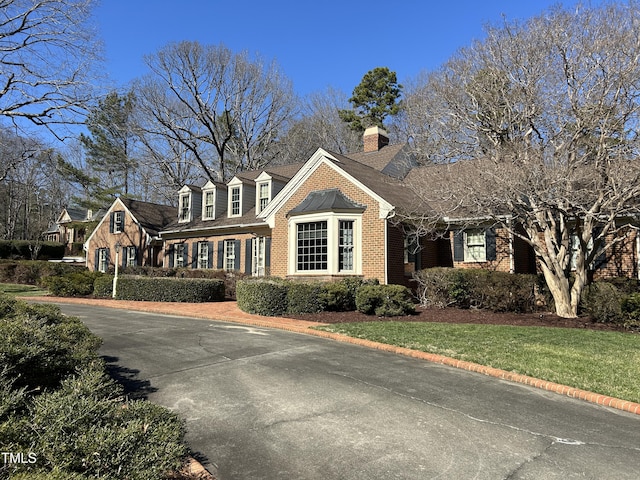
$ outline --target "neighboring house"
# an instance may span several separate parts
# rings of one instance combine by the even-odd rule
[[[86,239],[87,233],[95,223],[99,221],[104,214],[104,210],[98,210],[96,213],[89,209],[78,207],[67,207],[62,210],[54,225],[45,233],[47,241],[65,243],[65,255],[82,255],[82,246]]]
[[[177,192],[177,208],[124,199],[116,200],[85,244],[88,268],[104,271],[113,266],[116,242],[122,246],[119,261],[123,265],[148,265],[168,268],[219,269],[257,276],[271,275],[286,278],[330,280],[344,276],[358,276],[377,279],[382,283],[409,284],[414,270],[431,267],[481,268],[516,273],[536,273],[536,261],[532,249],[523,241],[498,228],[478,222],[471,228],[466,220],[464,230],[451,227],[435,239],[413,238],[398,219],[427,208],[407,186],[411,178],[434,170],[416,168],[407,145],[389,145],[386,131],[373,127],[364,132],[364,152],[342,155],[319,148],[305,163],[264,167],[259,170],[238,173],[227,183],[209,181],[203,185],[186,185]],[[618,244],[610,259],[599,259],[597,267],[603,274],[637,276],[640,244],[634,232],[629,241]]]
[[[118,198],[113,203],[84,244],[87,267],[91,270],[106,272],[114,266],[117,257],[120,266],[162,266],[163,241],[159,237],[159,229],[173,221],[176,215],[175,207],[157,204],[124,198]]]

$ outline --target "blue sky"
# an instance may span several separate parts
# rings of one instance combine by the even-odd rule
[[[265,60],[275,59],[292,81],[297,94],[305,95],[331,86],[350,94],[366,72],[378,66],[386,66],[395,71],[401,83],[425,70],[433,70],[444,62],[457,50],[482,37],[483,25],[499,23],[504,14],[508,20],[523,19],[539,14],[555,4],[574,6],[579,1],[529,0],[371,0],[367,1],[329,0],[309,2],[298,0],[253,1],[249,0],[104,0],[95,13],[100,35],[104,41],[108,72],[116,87],[124,87],[133,79],[146,73],[143,56],[157,51],[169,42],[187,40],[216,45],[222,43],[234,51],[257,53]]]

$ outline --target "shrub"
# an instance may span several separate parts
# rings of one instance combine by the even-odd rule
[[[355,310],[355,299],[345,284],[341,282],[329,282],[324,284],[321,293],[322,301],[327,311],[348,311]],[[353,302],[354,308],[350,308]]]
[[[632,293],[624,298],[621,305],[621,309],[624,319],[624,324],[627,328],[636,330],[640,329],[640,293]]]
[[[323,294],[324,290],[322,284],[317,282],[311,283],[293,282],[288,285],[287,298],[287,313],[294,314],[316,313],[325,310],[325,303]]]
[[[32,451],[38,452],[38,461],[34,468],[81,474],[89,478],[121,478],[125,471],[127,478],[137,479],[162,478],[168,471],[180,468],[186,451],[183,441],[184,425],[177,415],[164,408],[140,400],[123,403],[122,390],[99,369],[87,369],[65,380],[57,391],[44,394],[36,399],[30,412],[29,428],[32,438]]]
[[[68,273],[61,276],[57,276],[45,277],[42,282],[51,292],[53,295],[67,297],[77,297],[91,295],[94,290],[94,283],[97,278],[103,274],[99,272],[93,272],[86,270],[80,272]]]
[[[613,284],[606,282],[594,282],[586,287],[583,291],[580,302],[580,308],[582,312],[586,312],[591,317],[593,321],[603,323],[619,323],[623,322],[622,310],[621,305],[624,297],[620,292]]]
[[[374,314],[378,316],[400,316],[415,313],[415,308],[411,299],[411,293],[408,288],[400,285],[364,285],[358,289],[356,296],[356,303],[358,311],[370,315]]]
[[[279,316],[287,313],[288,289],[288,282],[278,279],[265,278],[255,279],[243,279],[237,283],[236,294],[238,307],[242,310],[249,313],[267,316]]]
[[[37,258],[42,260],[53,259],[60,259],[64,257],[65,245],[61,243],[51,242],[38,242],[26,240],[0,240],[0,258],[21,259],[32,259],[37,247]]]
[[[136,276],[118,276],[116,298],[123,300],[146,301],[181,302],[194,302],[198,303],[205,302],[223,301],[225,296],[224,289],[224,281],[216,279],[162,278],[158,277],[153,278]]]
[[[97,359],[97,351],[101,342],[99,338],[91,333],[79,319],[63,315],[56,305],[32,305],[19,301],[8,301],[0,297],[0,361],[16,379],[16,387],[26,386],[33,389],[55,388],[62,379],[84,365],[88,365]]]
[[[93,293],[95,297],[102,298],[108,298],[112,297],[113,280],[114,276],[108,274],[104,274],[97,277],[94,282],[93,289]]]

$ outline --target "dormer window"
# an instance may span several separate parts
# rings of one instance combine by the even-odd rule
[[[180,201],[179,222],[186,222],[190,221],[190,215],[191,211],[190,206],[190,193],[180,194]]]
[[[208,190],[203,192],[204,204],[204,212],[203,219],[215,219],[215,190]]]
[[[266,207],[270,200],[269,184],[268,182],[258,184],[258,214]]]
[[[230,216],[240,216],[241,212],[241,186],[234,186],[236,187],[231,187],[230,192]]]

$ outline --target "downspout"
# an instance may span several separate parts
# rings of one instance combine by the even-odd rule
[[[395,214],[395,210],[389,213],[385,218],[384,241],[384,284],[388,284],[388,251],[389,247],[388,242],[388,223],[389,219],[394,217],[396,213]]]
[[[507,221],[509,232],[509,260],[510,268],[509,270],[511,274],[515,273],[514,254],[514,238],[511,221],[512,222],[510,216]]]

